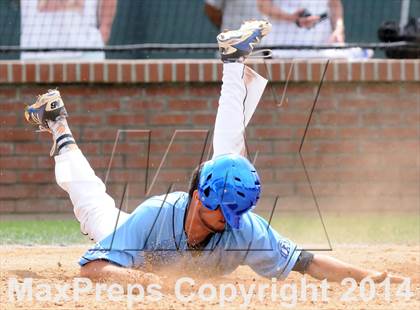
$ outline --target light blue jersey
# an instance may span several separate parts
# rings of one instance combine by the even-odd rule
[[[155,196],[143,202],[115,232],[99,242],[80,259],[79,264],[83,265],[93,260],[103,259],[124,267],[135,268],[144,268],[152,265],[154,271],[157,268],[185,262],[185,272],[189,270],[195,273],[207,272],[213,275],[220,275],[227,274],[233,271],[240,265],[248,265],[259,275],[269,278],[275,277],[283,280],[293,268],[301,252],[293,242],[281,236],[269,226],[266,220],[254,213],[248,212],[243,215],[240,229],[232,229],[227,225],[224,232],[214,234],[204,248],[200,250],[192,250],[188,248],[186,235],[183,228],[185,212],[188,202],[188,194],[183,192],[175,192],[167,195]]]

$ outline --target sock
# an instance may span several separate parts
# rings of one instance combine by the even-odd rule
[[[67,121],[65,117],[60,117],[54,121],[48,121],[48,125],[52,132],[55,145],[58,151],[58,154],[62,154],[68,151],[77,147],[75,140],[68,125]],[[51,152],[52,154],[54,151],[54,145]]]

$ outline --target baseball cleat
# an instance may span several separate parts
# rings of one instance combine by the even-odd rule
[[[48,90],[48,92],[42,95],[38,96],[37,101],[31,105],[26,107],[24,115],[27,122],[33,125],[37,125],[41,128],[48,129],[49,127],[47,122],[48,120],[53,121],[57,120],[60,117],[67,117],[68,115],[66,109],[65,109],[63,100],[61,98],[59,90]]]
[[[238,30],[228,31],[224,31],[217,36],[217,39],[222,60],[225,62],[232,62],[243,61],[252,51],[256,44],[260,42],[262,38],[270,32],[271,28],[271,24],[265,20],[250,20],[244,22]]]

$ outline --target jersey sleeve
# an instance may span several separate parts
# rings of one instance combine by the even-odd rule
[[[99,242],[96,243],[94,247],[88,250],[82,257],[78,263],[82,266],[93,260],[106,260],[122,267],[128,267],[141,266],[144,262],[144,249],[147,237],[155,218],[155,212],[150,212],[154,210],[145,206],[140,206],[119,228]]]
[[[272,278],[285,279],[293,268],[301,252],[293,242],[279,235],[264,219],[253,213],[247,216],[245,225],[251,240],[247,254],[244,260],[244,264],[249,266],[258,274],[267,278]]]

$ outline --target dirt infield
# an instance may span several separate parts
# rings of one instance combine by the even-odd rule
[[[366,286],[368,293],[359,294],[362,286],[356,287],[354,291],[349,293],[350,284],[329,284],[324,301],[321,301],[321,293],[317,297],[319,301],[311,301],[310,289],[307,295],[308,301],[303,301],[302,294],[302,277],[298,274],[292,274],[287,280],[283,282],[264,279],[258,276],[248,267],[240,267],[233,273],[225,277],[214,279],[193,279],[197,282],[193,287],[185,288],[185,283],[182,287],[184,294],[197,293],[191,301],[183,301],[176,297],[173,284],[169,289],[161,291],[162,295],[161,301],[151,301],[147,298],[142,301],[133,303],[133,308],[150,309],[238,309],[279,309],[283,308],[306,309],[420,309],[420,246],[382,245],[369,246],[365,245],[340,245],[331,254],[336,257],[360,265],[379,270],[385,270],[401,275],[410,277],[411,281],[410,289],[413,294],[408,300],[396,296],[398,285],[391,284],[388,290],[390,294],[390,301],[385,300],[385,286],[377,284],[371,301],[364,302],[362,297],[369,299],[369,286]],[[35,309],[47,308],[62,309],[123,309],[130,305],[125,298],[120,301],[110,301],[104,291],[100,301],[95,300],[95,291],[80,294],[80,301],[63,301],[54,285],[72,284],[75,277],[79,276],[78,258],[84,253],[88,245],[65,247],[33,247],[5,246],[0,248],[1,268],[1,281],[0,285],[2,309],[26,308]],[[53,298],[58,298],[58,301],[17,301],[17,292],[9,296],[10,279],[16,279],[19,286],[24,284],[24,278],[33,278],[33,295],[42,291],[37,285],[42,283],[53,286],[51,293]],[[269,288],[260,300],[257,294],[252,295],[250,303],[247,307],[243,306],[244,300],[239,295],[231,301],[220,303],[220,285],[228,283],[238,288],[238,295],[240,290],[240,285],[247,290],[254,284],[258,286],[265,284]],[[206,301],[200,298],[198,293],[199,289],[205,283],[212,283],[217,290],[216,298],[211,301]],[[297,289],[296,303],[291,300],[285,299],[292,296],[291,289],[294,285]],[[340,301],[347,292],[354,301]],[[73,297],[74,290],[70,287],[66,292],[66,296]],[[315,283],[321,292],[320,284],[308,278],[306,284]],[[274,285],[277,290],[273,301],[271,293]],[[211,290],[207,289],[206,294],[209,298]],[[178,273],[177,277],[182,277],[182,273]],[[231,297],[230,290],[226,297]],[[285,284],[289,284],[287,290]],[[121,294],[122,298],[127,295]]]

